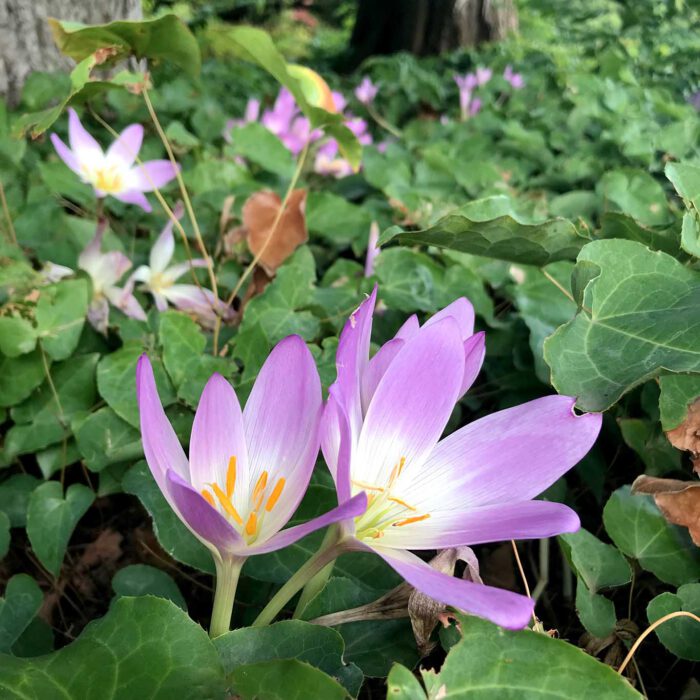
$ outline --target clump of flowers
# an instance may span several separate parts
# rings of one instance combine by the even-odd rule
[[[475,94],[478,89],[487,85],[494,78],[492,69],[484,67],[478,67],[474,72],[470,72],[463,75],[454,75],[454,79],[458,87],[459,93],[460,114],[463,122],[479,113],[484,106],[484,98]],[[514,72],[511,65],[507,65],[503,74],[503,79],[515,90],[521,90],[525,85],[525,80],[521,74]],[[497,102],[499,105],[507,96],[502,93]]]

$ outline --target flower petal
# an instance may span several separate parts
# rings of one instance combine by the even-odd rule
[[[201,258],[195,258],[190,261],[186,261],[179,263],[177,263],[167,268],[166,274],[171,280],[175,281],[185,273],[189,272],[190,268],[207,268],[208,264],[206,260]]]
[[[439,602],[487,619],[508,629],[523,629],[528,623],[534,609],[534,602],[525,596],[501,589],[456,578],[435,570],[415,555],[407,551],[382,547],[366,547],[379,555],[411,585]]]
[[[416,314],[413,314],[407,319],[397,332],[394,337],[400,339],[407,340],[415,336],[420,328],[420,325]]]
[[[184,524],[206,545],[222,553],[230,553],[242,544],[243,540],[230,523],[198,493],[195,489],[172,470],[167,470],[166,475],[166,485],[169,497]]]
[[[142,125],[138,124],[132,124],[125,129],[121,133],[108,149],[106,155],[106,159],[112,162],[116,161],[123,167],[130,167],[135,161],[142,144],[144,130]]]
[[[279,342],[272,351],[259,373],[245,407],[243,418],[249,454],[250,474],[249,488],[251,493],[264,471],[268,472],[270,484],[281,478],[285,479],[284,491],[275,509],[265,517],[260,536],[266,538],[283,527],[295,511],[307,487],[317,458],[320,441],[320,424],[322,401],[320,378],[313,358],[304,341],[298,336],[292,335]]]
[[[136,298],[132,293],[123,289],[117,287],[111,286],[106,288],[102,291],[109,300],[112,305],[121,310],[126,316],[142,321],[148,320],[145,312]]]
[[[370,360],[364,372],[361,377],[361,393],[363,413],[366,413],[368,407],[379,383],[381,379],[401,348],[404,344],[404,340],[397,338],[393,338],[384,344]]]
[[[131,187],[142,192],[149,192],[162,187],[176,177],[176,170],[169,160],[152,160],[136,166],[130,171],[131,175]]]
[[[433,449],[445,427],[456,402],[464,374],[464,353],[458,326],[453,318],[446,318],[422,330],[415,337],[405,343],[385,373],[379,384],[366,414],[352,466],[352,479],[379,486],[387,484],[391,472],[401,459],[405,459],[405,469],[400,480],[418,469]]]
[[[163,272],[167,267],[174,253],[175,243],[173,233],[173,221],[169,220],[158,237],[151,250],[149,258],[149,265],[153,273],[157,274]]]
[[[460,398],[467,392],[474,382],[480,371],[485,357],[485,332],[479,332],[466,339],[463,343],[465,359],[465,369],[460,392]]]
[[[118,193],[112,193],[112,196],[121,201],[128,204],[133,204],[140,207],[142,209],[147,212],[151,212],[152,208],[146,197],[141,191],[132,189]]]
[[[440,441],[420,472],[415,476],[401,496],[408,499],[421,496],[434,483],[443,485],[443,504],[446,509],[488,505],[505,501],[522,501],[531,499],[541,493],[584,457],[597,439],[603,416],[594,413],[577,416],[574,412],[575,398],[553,395],[497,412],[473,422]]]
[[[69,120],[69,141],[71,149],[78,162],[82,164],[96,163],[98,164],[102,163],[104,156],[102,149],[98,143],[92,136],[83,126],[74,109],[68,108]]]
[[[162,492],[166,495],[165,475],[167,470],[173,470],[180,476],[187,480],[189,476],[189,468],[188,461],[173,428],[166,416],[159,398],[152,368],[147,355],[143,353],[138,361],[136,371],[136,389],[139,408],[141,433],[144,451],[149,468]]]
[[[432,316],[423,326],[428,327],[432,324],[438,322],[442,319],[448,317],[454,318],[460,329],[462,339],[465,340],[473,334],[475,317],[473,305],[465,298],[461,297],[456,300]]]
[[[412,503],[419,513],[429,512],[430,518],[397,527],[387,527],[380,545],[405,549],[439,549],[511,540],[547,538],[564,533],[577,531],[580,527],[580,521],[576,513],[567,506],[559,503],[536,500],[479,507],[462,510],[439,510],[437,493],[432,505],[435,510],[426,507],[424,503]]]
[[[60,138],[57,134],[53,133],[50,136],[52,143],[58,155],[71,170],[82,177],[82,174],[79,161],[75,155],[65,143]]]
[[[268,539],[265,543],[258,546],[248,547],[246,551],[250,554],[262,554],[286,547],[296,542],[309,534],[327,526],[340,521],[357,517],[365,512],[367,505],[367,495],[362,492],[326,513],[307,522],[278,532]]]
[[[248,496],[247,486],[248,480],[248,458],[242,413],[235,391],[229,382],[217,372],[211,376],[204,388],[195,414],[190,441],[190,455],[191,483],[199,491],[214,482],[222,488],[226,485],[229,466],[232,457],[236,457],[236,484],[233,494],[233,503],[238,511],[247,510]]]

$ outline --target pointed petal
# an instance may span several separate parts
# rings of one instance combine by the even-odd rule
[[[145,312],[136,298],[132,293],[116,287],[108,287],[103,290],[112,305],[121,310],[126,316],[142,321],[146,321],[147,319]]]
[[[174,223],[171,219],[163,229],[153,246],[150,253],[149,264],[151,269],[154,274],[162,273],[167,267],[173,255],[175,244],[173,233],[173,227]]]
[[[399,339],[408,340],[415,336],[421,326],[415,313],[407,319],[397,332],[394,337]]]
[[[176,171],[169,160],[153,160],[141,164],[134,167],[131,171],[131,187],[142,192],[149,192],[157,188],[161,188],[176,177]]]
[[[166,273],[171,280],[176,280],[184,274],[189,272],[190,268],[208,268],[207,260],[200,258],[196,258],[191,261],[187,261],[175,264],[167,268]]]
[[[79,163],[101,163],[104,157],[102,149],[98,143],[82,125],[74,109],[69,108],[69,141],[71,149]]]
[[[385,343],[369,361],[366,369],[361,377],[361,389],[362,407],[363,413],[366,413],[372,398],[381,379],[401,348],[404,344],[404,340],[398,338],[394,338]]]
[[[65,143],[53,132],[50,137],[53,145],[58,155],[71,170],[82,177],[82,174],[79,161],[75,155]]]
[[[507,503],[462,510],[439,510],[439,498],[433,498],[430,507],[423,503],[412,503],[419,513],[430,512],[428,519],[396,527],[386,528],[380,545],[405,549],[437,549],[511,540],[546,538],[565,533],[577,531],[580,527],[580,521],[576,513],[568,507],[559,503],[535,500],[518,503]]]
[[[168,307],[168,303],[167,298],[160,293],[156,292],[151,292],[156,307],[159,312],[163,312],[167,311]]]
[[[142,209],[147,212],[151,212],[152,208],[144,194],[138,190],[133,189],[118,193],[111,194],[118,200],[128,204],[133,204],[140,207]]]
[[[188,461],[177,437],[164,411],[158,395],[152,368],[147,355],[143,354],[138,360],[136,372],[136,381],[137,399],[139,407],[141,433],[144,451],[149,468],[162,492],[166,495],[165,475],[167,470],[173,470],[185,480],[189,478],[189,468]]]
[[[124,167],[130,167],[135,161],[142,144],[144,129],[140,124],[132,124],[125,129],[121,133],[108,149],[106,155],[107,160],[112,162],[117,161]]]
[[[328,512],[307,522],[281,531],[271,537],[264,544],[247,548],[248,554],[262,554],[286,547],[296,542],[311,533],[343,520],[355,518],[365,512],[367,505],[367,498],[364,492],[357,495]]]
[[[391,472],[401,459],[405,459],[405,468],[399,481],[421,470],[423,463],[435,446],[446,425],[455,404],[464,374],[464,358],[462,342],[457,324],[452,318],[446,318],[422,330],[403,346],[381,380],[367,411],[352,466],[353,479],[376,485],[383,485],[388,482]]]
[[[268,471],[271,484],[282,476],[286,481],[284,492],[274,511],[267,515],[262,527],[261,536],[266,537],[280,529],[289,519],[297,507],[307,487],[317,458],[320,441],[320,422],[322,406],[321,384],[314,360],[304,341],[298,336],[288,336],[275,346],[259,373],[245,407],[243,417],[249,454],[251,492],[263,471]]]
[[[237,476],[234,494],[234,504],[238,510],[243,504],[247,504],[247,473],[248,457],[241,409],[233,387],[224,377],[217,373],[211,376],[204,388],[197,408],[193,424],[190,445],[191,484],[199,491],[212,482],[222,487],[225,485],[230,459],[235,456],[237,465]]]
[[[372,547],[371,550],[378,554],[411,585],[437,601],[489,620],[508,629],[523,629],[528,623],[534,609],[534,602],[527,597],[505,590],[468,581],[444,574],[433,569],[415,555],[406,551],[381,547]]]
[[[462,339],[465,340],[473,334],[475,315],[472,304],[462,296],[435,314],[425,323],[424,327],[427,327],[434,323],[438,322],[442,319],[448,317],[454,318],[460,329]]]
[[[336,397],[337,386],[333,385],[329,389],[329,396],[323,413],[321,429],[323,455],[335,482],[339,502],[343,503],[351,497],[351,479],[350,472],[353,441],[350,432],[349,422],[341,403]]]
[[[459,396],[461,398],[469,389],[476,379],[482,367],[485,356],[485,332],[479,332],[466,339],[463,344],[465,360],[465,369]]]
[[[88,309],[87,318],[89,322],[97,332],[106,335],[109,321],[109,304],[107,299],[103,295],[92,299]]]
[[[170,499],[176,509],[181,520],[203,543],[222,553],[229,553],[241,545],[243,540],[230,523],[195,490],[172,470],[167,470],[166,475],[166,485]]]
[[[574,412],[575,398],[553,395],[536,400],[486,416],[464,427],[440,441],[421,470],[407,486],[402,497],[411,498],[426,492],[432,483],[450,484],[444,493],[443,507],[471,507],[515,500],[520,501],[531,499],[541,493],[583,458],[597,439],[602,420],[601,414],[586,414],[578,417]]]

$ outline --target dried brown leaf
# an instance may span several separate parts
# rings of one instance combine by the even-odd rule
[[[694,468],[696,472],[700,473],[700,397],[688,406],[688,412],[686,418],[680,425],[666,433],[667,436],[672,445],[678,449],[690,452]]]

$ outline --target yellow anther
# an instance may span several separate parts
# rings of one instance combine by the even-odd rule
[[[204,498],[212,507],[216,508],[216,504],[212,495],[208,490],[204,489],[201,492],[201,494]]]
[[[405,457],[401,457],[399,462],[394,466],[390,474],[388,485],[389,484],[390,487],[401,473],[405,465],[406,459]]]
[[[219,486],[215,483],[210,484],[210,485],[225,511],[235,520],[237,524],[242,525],[243,523],[242,519],[234,507],[229,499]]]
[[[253,505],[256,510],[260,507],[264,494],[265,489],[267,484],[268,476],[268,472],[264,470],[258,479],[254,488],[252,500],[253,500]]]
[[[391,496],[387,498],[387,500],[392,501],[398,504],[403,506],[408,509],[414,511],[417,509],[404,501],[396,497],[391,497]]]
[[[353,484],[363,489],[374,491],[383,492],[386,490],[382,487],[375,486],[358,480],[352,480]]]
[[[226,476],[226,496],[230,499],[234,492],[236,480],[236,474],[237,460],[236,456],[232,456],[229,461],[228,468]]]
[[[283,477],[278,480],[265,505],[265,509],[268,513],[273,509],[277,502],[283,490],[285,484],[285,480]]]
[[[393,526],[398,527],[404,526],[413,523],[417,522],[422,521],[430,517],[430,514],[425,514],[423,515],[410,517],[400,521],[393,523]]]
[[[249,516],[246,523],[245,530],[246,535],[251,536],[255,535],[257,530],[257,515],[256,511],[252,511]]]

